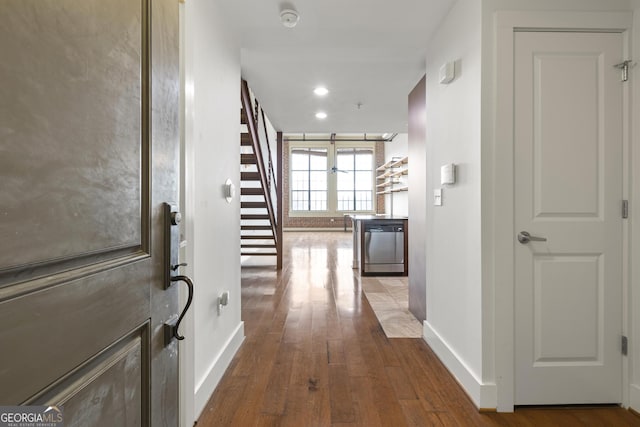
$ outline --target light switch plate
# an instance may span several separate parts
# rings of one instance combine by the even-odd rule
[[[437,206],[442,206],[442,189],[434,189],[434,205]]]

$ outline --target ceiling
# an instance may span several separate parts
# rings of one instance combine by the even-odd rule
[[[277,0],[219,0],[227,19],[239,33],[242,49],[241,57],[242,73],[276,129],[284,132],[331,133],[359,133],[407,132],[407,96],[425,72],[425,47],[432,33],[456,0],[295,0],[291,2],[281,2]],[[286,28],[281,24],[279,13],[284,8],[295,9],[301,17],[296,28]],[[317,85],[325,85],[331,92],[321,99],[312,93]],[[323,120],[315,119],[315,113],[322,110],[329,116]]]

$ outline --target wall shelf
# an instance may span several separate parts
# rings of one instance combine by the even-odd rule
[[[406,180],[403,180],[402,177],[408,175],[408,157],[404,157],[395,157],[385,163],[376,169],[377,175],[375,180],[382,180],[384,181],[376,185],[377,191],[376,195],[391,195],[390,204],[391,202],[391,214],[393,214],[393,193],[408,191],[408,186]]]

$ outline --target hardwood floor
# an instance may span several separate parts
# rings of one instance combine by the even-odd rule
[[[360,278],[351,268],[351,241],[349,232],[330,233],[285,233],[284,269],[279,273],[270,268],[246,268],[242,274],[242,308],[246,339],[197,423],[197,427],[214,426],[367,426],[640,426],[640,418],[621,408],[613,407],[557,409],[520,409],[512,414],[480,414],[457,383],[421,338],[387,339],[361,289]]]

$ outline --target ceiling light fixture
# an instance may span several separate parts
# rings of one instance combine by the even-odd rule
[[[314,93],[318,96],[326,96],[329,92],[327,88],[322,86],[321,86],[314,88]]]
[[[321,119],[322,120],[327,118],[327,114],[325,112],[319,111],[321,112],[317,112],[315,116],[317,119]]]
[[[299,14],[295,10],[291,9],[283,9],[280,13],[280,17],[282,25],[287,28],[294,28],[297,24],[299,20]]]

